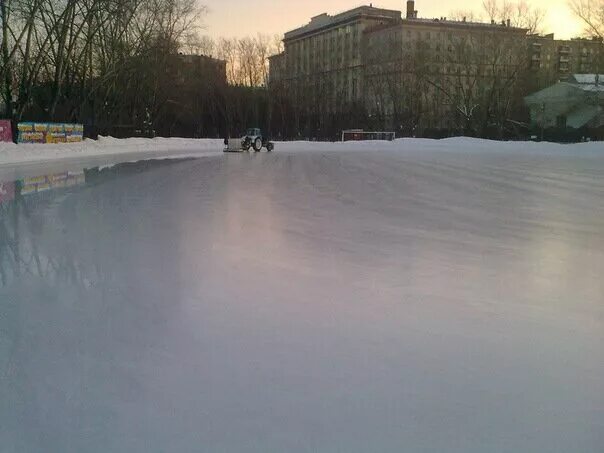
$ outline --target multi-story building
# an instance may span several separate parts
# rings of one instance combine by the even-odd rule
[[[171,56],[168,62],[168,70],[175,84],[184,84],[188,83],[192,80],[202,80],[206,83],[223,86],[227,84],[226,67],[226,61],[203,55],[195,55],[179,53]]]
[[[401,19],[401,12],[397,11],[375,8],[371,6],[363,6],[333,16],[322,14],[312,18],[309,24],[286,33],[284,37],[284,53],[271,58],[269,79],[273,84],[280,81],[285,82],[292,91],[292,95],[309,100],[319,97],[332,106],[340,102],[363,101],[362,77],[363,64],[361,53],[364,32],[370,27],[387,23],[398,23]]]
[[[590,39],[584,39],[558,40],[554,39],[554,33],[543,36],[534,35],[528,36],[529,64],[537,83],[537,88],[543,88],[559,81],[565,81],[574,73],[580,74],[595,73],[604,71],[604,48],[602,39],[598,38]]]
[[[487,97],[493,105],[499,100],[493,95],[502,96],[504,86],[508,92],[513,88],[521,68],[525,66],[525,45],[526,29],[512,27],[509,21],[502,23],[478,23],[465,20],[453,21],[445,18],[427,19],[418,18],[411,0],[408,4],[407,17],[398,23],[381,25],[367,30],[364,37],[364,64],[365,104],[369,114],[384,118],[381,122],[396,128],[404,122],[407,128],[415,129],[416,127],[442,129],[454,127],[453,122],[470,122],[476,116],[477,108]]]
[[[361,104],[370,117],[379,117],[384,127],[405,128],[452,128],[454,123],[471,123],[481,114],[483,123],[500,121],[514,106],[521,105],[523,95],[562,79],[568,74],[597,72],[602,61],[602,41],[577,39],[564,41],[555,40],[553,35],[543,36],[530,35],[527,29],[515,27],[509,21],[482,23],[442,18],[424,19],[418,16],[414,1],[409,0],[404,19],[400,12],[365,6],[333,16],[325,14],[314,17],[309,24],[285,34],[284,52],[270,59],[270,84],[284,87],[297,105],[308,104],[312,109],[333,111]]]

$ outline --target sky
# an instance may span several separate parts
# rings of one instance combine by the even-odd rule
[[[205,21],[206,34],[215,37],[239,37],[261,33],[273,35],[280,34],[308,23],[311,17],[325,12],[333,14],[373,1],[373,6],[404,11],[406,1],[399,0],[318,0],[200,0],[211,10]],[[567,6],[567,0],[529,0],[530,4],[540,7],[547,11],[547,15],[543,30],[549,33],[553,32],[559,38],[570,38],[580,34],[581,26],[573,17]],[[420,16],[428,18],[446,16],[457,9],[482,11],[482,0],[416,0],[416,7]]]

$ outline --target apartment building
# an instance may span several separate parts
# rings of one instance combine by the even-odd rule
[[[449,128],[453,116],[471,117],[477,105],[488,99],[490,114],[502,105],[510,108],[509,98],[513,96],[518,102],[529,92],[548,86],[572,73],[602,72],[602,40],[575,39],[563,41],[555,40],[553,35],[542,36],[530,35],[526,29],[514,27],[509,21],[484,23],[442,18],[427,19],[419,17],[414,0],[406,3],[405,17],[398,11],[364,6],[332,16],[324,14],[312,18],[309,24],[284,34],[284,52],[270,59],[269,83],[285,88],[297,105],[307,103],[314,108],[325,108],[332,111],[362,103],[369,115],[392,119],[392,126],[397,127],[403,120],[409,123],[422,123],[422,127]]]
[[[574,74],[583,74],[604,72],[604,46],[601,38],[586,39],[556,40],[553,33],[543,36],[528,36],[529,65],[537,83],[536,88],[540,89],[559,81],[566,81]]]
[[[362,78],[363,65],[361,50],[365,30],[372,26],[400,22],[402,12],[377,8],[370,5],[360,7],[335,15],[322,14],[312,18],[307,25],[286,33],[284,37],[284,53],[270,58],[269,80],[273,84],[280,82],[285,83],[293,96],[297,97],[299,101],[320,98],[327,104],[332,105],[345,102],[363,101]]]
[[[372,114],[388,117],[416,116],[405,120],[422,124],[424,128],[449,128],[451,117],[448,113],[453,110],[469,116],[475,105],[488,95],[486,91],[496,85],[511,85],[509,81],[518,77],[520,68],[525,67],[525,47],[526,29],[512,27],[509,21],[501,23],[478,23],[465,20],[454,21],[444,18],[426,19],[418,18],[413,2],[409,1],[406,18],[395,24],[386,24],[368,29],[365,34],[363,56],[366,109]],[[424,112],[420,121],[418,114]]]

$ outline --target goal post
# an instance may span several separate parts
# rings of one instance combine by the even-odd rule
[[[396,137],[395,132],[379,131],[365,131],[361,129],[351,129],[347,130],[342,130],[342,142],[349,141],[393,141]]]

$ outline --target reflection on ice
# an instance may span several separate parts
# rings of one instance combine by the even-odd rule
[[[604,442],[604,288],[600,273],[604,265],[604,162],[597,156],[551,154],[432,152],[399,152],[232,155],[195,161],[139,164],[30,177],[0,184],[0,450],[11,452],[61,451],[348,452],[464,452],[507,451],[599,453]]]

